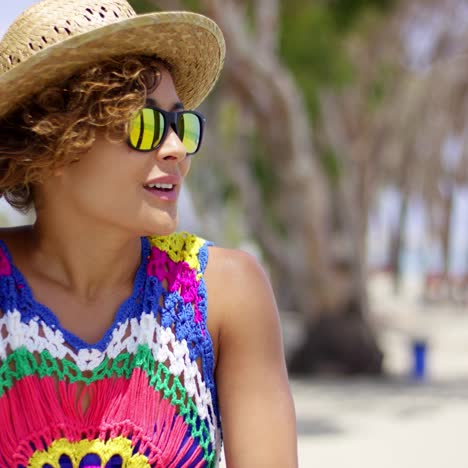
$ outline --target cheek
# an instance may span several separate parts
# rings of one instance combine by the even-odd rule
[[[66,188],[83,202],[87,202],[91,201],[96,204],[96,208],[101,205],[109,204],[110,201],[114,203],[118,201],[127,200],[133,196],[139,181],[139,174],[138,169],[142,169],[137,161],[131,161],[127,154],[121,155],[119,151],[104,151],[90,153],[86,155],[78,162],[71,166],[63,178],[62,183],[62,188]]]
[[[185,158],[180,164],[181,175],[184,177],[186,177],[190,170],[191,164],[192,159],[191,161],[192,156],[189,156]]]

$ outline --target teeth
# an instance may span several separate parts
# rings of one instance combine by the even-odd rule
[[[173,188],[175,186],[172,184],[156,183],[158,184],[148,184],[148,187],[151,188],[160,189],[164,189],[169,190]]]

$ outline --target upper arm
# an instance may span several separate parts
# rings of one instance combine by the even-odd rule
[[[207,271],[207,281],[210,311],[216,314],[219,327],[219,352],[216,370],[216,379],[224,436],[227,468],[243,468],[254,466],[258,468],[288,468],[297,466],[297,441],[294,408],[290,392],[283,350],[278,311],[270,284],[264,272],[254,258],[242,252],[222,249],[210,249],[210,260]]]

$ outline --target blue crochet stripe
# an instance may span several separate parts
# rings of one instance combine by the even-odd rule
[[[207,240],[198,253],[198,258],[200,266],[199,272],[202,276],[199,283],[198,294],[201,299],[198,306],[203,319],[204,335],[202,355],[202,368],[206,386],[210,390],[212,397],[213,407],[218,423],[220,429],[221,427],[221,423],[218,404],[218,399],[216,385],[214,379],[214,365],[215,361],[214,356],[214,350],[212,338],[207,326],[207,309],[208,303],[207,292],[204,274],[208,263],[209,255],[209,247],[215,245]]]
[[[204,242],[197,255],[200,267],[197,273],[201,273],[201,279],[199,280],[198,293],[200,300],[198,306],[202,319],[201,323],[196,324],[194,305],[190,303],[186,303],[177,291],[168,293],[156,276],[149,276],[147,280],[144,309],[160,316],[162,328],[172,327],[176,338],[179,342],[186,341],[189,349],[191,362],[201,358],[203,376],[205,383],[211,394],[213,403],[213,408],[218,421],[220,421],[216,387],[214,379],[214,356],[212,339],[207,326],[207,292],[204,275],[208,261],[208,247],[212,246],[212,242]],[[161,296],[163,305],[160,305]]]
[[[212,339],[207,326],[207,292],[204,275],[208,261],[208,248],[214,244],[210,242],[205,242],[198,252],[198,259],[200,266],[198,273],[202,273],[198,288],[200,300],[198,305],[202,320],[200,324],[195,323],[194,308],[192,303],[186,304],[178,292],[168,292],[157,278],[146,274],[147,263],[151,247],[149,239],[144,236],[141,240],[141,262],[135,278],[132,295],[120,305],[112,325],[97,343],[91,344],[86,342],[68,330],[62,327],[57,317],[49,308],[35,300],[31,289],[23,275],[15,266],[8,248],[4,242],[0,240],[0,246],[11,266],[12,276],[0,276],[0,310],[7,311],[19,310],[21,314],[21,321],[27,323],[38,318],[54,330],[59,330],[63,335],[65,341],[78,351],[82,349],[96,349],[102,352],[106,350],[114,331],[119,325],[132,318],[139,318],[144,311],[153,313],[155,317],[159,314],[162,326],[173,328],[177,341],[187,340],[191,361],[201,358],[203,374],[207,388],[211,391],[214,410],[219,422],[219,412],[216,387],[214,379],[214,356]],[[159,304],[162,296],[164,307]]]
[[[90,349],[96,349],[103,352],[107,347],[112,337],[114,329],[129,319],[141,315],[142,311],[141,301],[137,300],[143,294],[146,278],[146,265],[150,250],[150,244],[148,238],[141,238],[141,262],[136,275],[131,296],[124,301],[119,307],[112,324],[101,339],[97,343],[91,344],[86,342],[66,329],[62,327],[57,317],[49,308],[35,300],[33,293],[25,278],[13,263],[11,254],[3,241],[0,241],[0,245],[10,264],[12,272],[10,277],[6,276],[0,277],[0,310],[7,311],[19,310],[21,314],[21,322],[28,323],[38,317],[54,330],[60,330],[64,337],[65,341],[77,350],[85,348]]]

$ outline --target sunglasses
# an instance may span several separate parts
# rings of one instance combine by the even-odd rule
[[[133,117],[129,124],[128,144],[132,148],[138,151],[145,152],[153,151],[163,144],[168,132],[170,126],[173,129],[185,147],[188,156],[194,154],[200,149],[203,135],[203,131],[206,119],[200,112],[185,110],[169,112],[159,108],[146,106]]]

